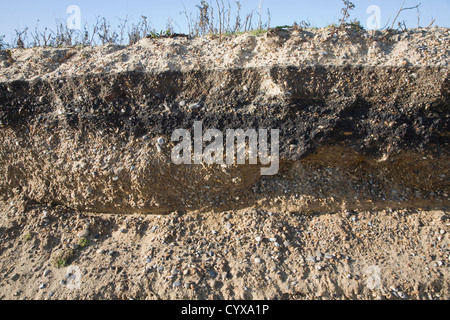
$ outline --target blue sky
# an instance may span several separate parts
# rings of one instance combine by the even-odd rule
[[[141,15],[147,16],[150,20],[152,26],[158,30],[164,29],[169,18],[173,20],[176,32],[187,32],[186,18],[180,13],[186,8],[188,12],[196,13],[196,6],[201,0],[125,0],[121,1],[113,0],[48,0],[44,1],[16,0],[7,1],[3,0],[0,16],[0,35],[6,35],[6,41],[12,38],[15,29],[22,29],[27,26],[33,30],[38,22],[40,28],[47,27],[51,30],[55,30],[55,19],[67,19],[66,9],[69,5],[76,5],[80,7],[82,24],[94,22],[97,16],[105,17],[113,24],[120,24],[120,19],[128,16],[129,20],[137,22]],[[309,20],[312,25],[320,27],[339,22],[342,0],[263,0],[263,20],[267,19],[267,8],[271,13],[271,26],[291,24],[295,21]],[[421,26],[427,26],[434,17],[438,26],[450,27],[450,0],[405,0],[405,7],[413,6],[421,2]],[[376,5],[380,8],[381,26],[385,26],[389,19],[391,23],[402,4],[403,0],[354,0],[356,8],[352,13],[351,18],[358,18],[367,29],[367,21],[370,15],[367,11],[368,6]],[[406,20],[408,27],[417,27],[417,14],[416,10],[402,12],[398,20]],[[242,8],[242,14],[257,11],[259,0],[241,0]],[[230,0],[230,4],[235,8],[235,0]]]

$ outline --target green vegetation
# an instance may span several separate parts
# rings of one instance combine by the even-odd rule
[[[27,233],[23,236],[23,240],[27,242],[31,241],[33,237],[31,233]]]
[[[34,31],[29,33],[27,28],[15,31],[15,36],[10,44],[5,42],[5,36],[0,36],[0,49],[7,48],[48,47],[94,46],[107,44],[126,45],[132,45],[145,38],[160,38],[176,36],[195,37],[209,35],[218,37],[221,41],[223,37],[248,33],[258,36],[264,34],[270,29],[271,15],[270,10],[267,10],[267,21],[263,21],[262,7],[247,14],[241,14],[241,1],[236,1],[233,5],[227,0],[204,0],[200,0],[195,13],[185,11],[179,12],[186,18],[189,34],[181,35],[174,33],[174,22],[169,19],[164,30],[156,31],[151,25],[147,17],[142,15],[138,23],[129,23],[128,18],[122,19],[116,28],[104,18],[97,17],[96,23],[92,26],[84,25],[81,30],[69,29],[64,20],[57,20],[55,31],[46,28],[42,31],[36,26]],[[337,24],[330,24],[328,28],[344,29],[349,28],[359,33],[365,31],[359,20],[350,20],[351,13],[355,8],[355,4],[349,0],[343,0],[342,16]],[[292,25],[277,26],[276,29],[300,30],[304,29],[311,30],[318,29],[303,19],[300,23],[296,22]],[[420,4],[410,8],[404,8],[404,2],[390,28],[385,26],[389,29],[393,29],[401,12],[406,10],[417,9],[418,27],[420,23],[420,13],[419,8]],[[400,29],[406,29],[406,23],[403,21],[398,23]],[[434,19],[428,27],[434,25]]]
[[[86,238],[81,238],[79,242],[79,246],[82,248],[84,248],[88,246],[89,244],[89,240]]]
[[[65,249],[60,251],[52,258],[52,263],[54,267],[58,268],[62,268],[67,266],[70,262],[74,255],[74,251],[69,249]]]

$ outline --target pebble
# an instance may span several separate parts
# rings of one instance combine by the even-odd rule
[[[231,223],[226,223],[225,226],[226,229],[231,230],[232,228],[232,227]]]
[[[165,144],[165,142],[164,138],[160,137],[157,139],[158,146],[159,145],[161,146]]]
[[[189,106],[189,109],[192,110],[198,109],[202,108],[202,105],[200,104],[193,104]]]
[[[211,270],[209,270],[208,273],[211,278],[215,278],[217,275],[217,273]]]
[[[49,297],[53,297],[54,296],[54,292],[52,291],[49,292]]]
[[[255,258],[255,260],[254,260],[256,264],[260,264],[261,263],[261,259],[259,258]]]
[[[175,281],[173,285],[173,288],[176,288],[181,286],[181,282],[179,281]]]
[[[306,261],[316,263],[317,262],[315,257],[311,256],[310,256],[306,258]]]
[[[19,280],[17,279],[21,276],[17,273],[14,273],[11,277],[10,279],[13,281]]]
[[[41,290],[45,288],[46,286],[46,284],[40,284],[39,289],[41,289]]]
[[[257,242],[261,242],[262,240],[263,239],[259,236],[255,237],[255,239]]]
[[[165,271],[164,270],[164,266],[162,265],[158,267],[157,270],[159,272]]]
[[[51,271],[49,270],[45,270],[43,274],[44,278],[45,277],[49,275]]]
[[[66,285],[67,282],[64,280],[60,280],[59,284],[60,282],[60,285]]]
[[[90,229],[85,229],[81,231],[80,231],[77,236],[80,238],[84,238],[88,237],[90,233],[89,230]]]
[[[179,106],[182,107],[184,107],[186,105],[186,101],[183,100],[179,102]]]

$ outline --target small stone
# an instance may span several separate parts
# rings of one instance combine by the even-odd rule
[[[45,270],[43,274],[44,278],[45,277],[49,275],[51,271],[49,270]]]
[[[13,281],[19,280],[17,279],[21,276],[17,273],[14,273],[11,277],[10,279]]]
[[[119,177],[117,176],[115,176],[111,179],[115,182],[119,180]]]
[[[306,261],[314,263],[316,263],[316,258],[312,256],[310,256],[306,258]]]
[[[158,267],[157,270],[159,272],[165,271],[164,270],[164,266],[162,265]]]
[[[255,260],[254,260],[256,264],[260,264],[261,263],[261,259],[259,258],[255,258]]]
[[[41,290],[45,288],[46,286],[46,284],[40,284],[39,289],[41,289]]]
[[[67,281],[66,283],[66,280],[60,280],[59,284],[60,282],[60,285],[66,285]]]
[[[128,231],[126,229],[122,228],[121,227],[119,231],[122,233],[126,233]]]
[[[198,109],[202,108],[202,105],[200,104],[193,104],[189,106],[189,109],[192,110]]]
[[[115,252],[114,250],[110,250],[108,253],[108,255],[112,256],[116,253]]]
[[[49,297],[53,297],[54,296],[54,292],[52,291],[49,292]]]
[[[215,278],[217,276],[216,272],[215,272],[211,270],[209,270],[208,273],[211,278]]]
[[[147,258],[146,262],[149,263],[151,263],[151,258]]]
[[[226,223],[225,226],[226,229],[231,230],[232,228],[232,227],[231,223]]]
[[[407,297],[407,295],[406,294],[402,292],[398,292],[397,295],[402,299],[406,299]]]
[[[79,237],[77,238],[87,238],[89,235],[90,234],[89,229],[87,229],[87,228],[79,232],[77,236]]]
[[[158,146],[159,145],[161,146],[165,144],[165,142],[164,138],[160,137],[157,139]]]
[[[181,282],[179,281],[175,281],[173,285],[173,288],[176,288],[181,286]]]
[[[182,107],[184,107],[186,105],[186,101],[183,100],[179,102],[179,106]]]
[[[260,242],[262,241],[262,238],[260,236],[256,236],[258,237],[255,237],[255,241]]]

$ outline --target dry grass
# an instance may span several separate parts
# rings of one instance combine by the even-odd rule
[[[86,24],[79,30],[74,30],[67,27],[65,21],[57,20],[55,29],[50,31],[47,27],[40,31],[37,24],[33,32],[29,32],[28,28],[16,31],[11,43],[5,43],[5,36],[0,36],[0,49],[9,48],[44,47],[57,47],[92,46],[108,44],[125,45],[132,45],[145,38],[165,37],[175,35],[174,21],[168,20],[165,30],[158,31],[151,27],[149,19],[143,15],[137,23],[129,23],[128,17],[121,19],[117,28],[104,18],[98,17],[95,24],[91,26]],[[242,13],[241,1],[232,2],[221,0],[200,0],[194,13],[188,12],[185,7],[181,13],[186,20],[188,28],[188,34],[183,36],[195,37],[209,35],[216,35],[221,40],[224,36],[249,32],[253,34],[261,34],[270,29],[271,15],[267,9],[267,21],[263,23],[262,2],[260,0],[258,9],[246,14]],[[358,20],[350,21],[350,13],[356,7],[351,0],[343,0],[342,16],[339,20],[339,29],[349,26],[358,31],[364,30],[361,24]],[[402,6],[391,28],[392,29],[400,13],[405,10],[417,9],[419,22],[420,16],[419,5],[407,9]],[[311,25],[303,20],[300,24],[295,23],[288,28],[307,28]],[[405,30],[406,25],[404,20],[399,26]]]
[[[39,20],[32,32],[27,28],[20,30],[15,30],[15,36],[9,44],[4,41],[5,36],[0,36],[0,48],[54,47],[91,46],[108,44],[125,45],[132,45],[144,38],[152,37],[165,37],[175,34],[174,21],[169,19],[164,30],[158,31],[152,28],[148,18],[143,15],[137,23],[129,23],[128,18],[120,19],[120,23],[117,27],[112,25],[106,18],[97,17],[96,23],[91,26],[86,24],[79,30],[70,29],[63,20],[57,20],[53,30],[46,27],[42,30],[38,26]],[[188,13],[186,9],[181,12],[188,24],[188,36],[194,37],[212,34],[218,35],[221,40],[224,35],[246,32],[260,32],[264,29],[268,30],[270,23],[270,11],[268,11],[268,22],[262,23],[262,8],[258,9],[258,26],[253,26],[254,15],[253,11],[243,16],[241,10],[241,4],[239,0],[233,4],[219,0],[201,0],[195,13]]]

